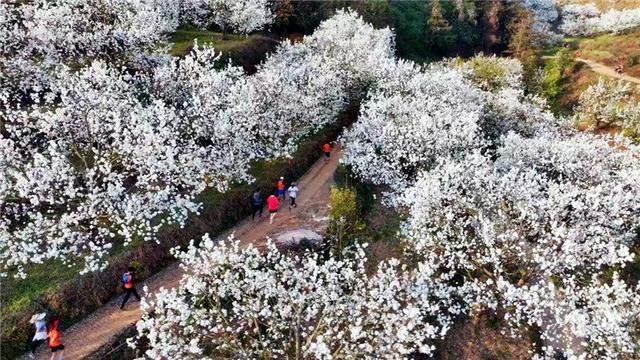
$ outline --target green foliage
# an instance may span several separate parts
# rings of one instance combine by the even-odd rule
[[[175,56],[183,56],[190,52],[193,47],[193,42],[197,39],[200,46],[212,47],[221,52],[226,52],[241,46],[244,46],[252,42],[258,35],[239,35],[229,34],[225,40],[222,39],[222,33],[211,31],[186,28],[182,28],[173,33],[170,38],[170,42],[173,44],[170,53]]]
[[[572,52],[565,48],[557,50],[556,55],[548,61],[547,61],[542,70],[542,75],[540,81],[539,94],[545,98],[555,112],[560,112],[560,107],[559,100],[562,93],[562,87],[563,83],[571,74],[575,63]]]
[[[390,4],[394,28],[396,35],[396,40],[398,55],[405,58],[417,61],[423,61],[430,58],[428,46],[425,40],[426,22],[427,16],[424,4],[420,2],[408,1],[395,1]]]
[[[364,223],[362,219],[360,208],[358,205],[356,191],[350,187],[331,187],[329,197],[329,224],[327,232],[332,242],[332,252],[335,254],[341,254],[343,249],[354,242],[357,238],[359,233],[364,229]]]
[[[477,20],[469,15],[475,12],[476,7],[474,1],[464,1],[464,11],[460,12],[452,1],[391,1],[390,5],[392,24],[396,34],[398,56],[420,62],[432,60],[439,57],[457,54],[464,55],[470,55],[481,45]]]
[[[337,187],[342,188],[347,187],[355,189],[357,201],[360,211],[363,216],[369,213],[373,207],[375,202],[374,195],[374,186],[370,184],[366,183],[355,177],[354,173],[347,167],[343,165],[339,165],[334,175],[334,180]]]
[[[500,62],[492,61],[492,59],[487,57],[477,56],[466,61],[466,64],[473,70],[472,77],[475,83],[480,85],[487,90],[492,91],[498,90],[506,86],[507,79],[505,78],[506,70]]]

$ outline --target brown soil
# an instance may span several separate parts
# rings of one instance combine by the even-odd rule
[[[624,74],[618,74],[614,68],[605,65],[588,59],[576,58],[576,60],[582,62],[586,64],[595,72],[606,76],[615,78],[638,84],[640,84],[640,78],[631,76]]]
[[[441,345],[437,346],[440,350],[435,358],[442,360],[456,360],[461,359],[468,360],[511,359],[509,360],[530,359],[529,351],[534,350],[534,344],[529,335],[513,337],[502,333],[503,326],[490,314],[481,314],[475,317],[459,320],[448,333]]]

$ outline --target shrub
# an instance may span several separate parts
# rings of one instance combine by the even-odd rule
[[[561,93],[561,89],[562,81],[571,73],[574,62],[572,52],[565,48],[559,50],[554,58],[547,62],[543,69],[541,83],[541,87],[540,91],[542,95],[554,109],[557,109],[559,97]]]
[[[362,219],[355,189],[350,187],[333,187],[330,189],[329,202],[330,206],[329,217],[328,235],[333,244],[332,251],[336,254],[340,254],[344,248],[353,243],[357,237],[359,232],[365,227]]]

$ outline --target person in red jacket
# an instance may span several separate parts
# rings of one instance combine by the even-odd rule
[[[328,163],[330,158],[331,152],[331,147],[329,143],[325,143],[322,148],[323,153],[324,155],[325,163]]]
[[[58,360],[62,360],[64,352],[64,346],[62,343],[62,335],[58,328],[59,324],[59,320],[55,319],[52,323],[50,329],[48,333],[48,343],[52,353],[50,360],[54,360],[56,353],[58,353]]]
[[[136,297],[139,302],[141,299],[135,288],[133,284],[134,277],[133,274],[135,269],[130,266],[127,272],[123,274],[121,279],[125,293],[126,293],[120,308],[122,310],[124,310],[125,305],[132,293]]]
[[[279,201],[277,196],[272,194],[267,199],[267,204],[270,215],[270,224],[273,224],[273,221],[278,211],[279,205]]]

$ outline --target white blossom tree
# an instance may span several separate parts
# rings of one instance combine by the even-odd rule
[[[422,71],[413,64],[401,62],[391,68],[387,76],[380,78],[362,105],[358,122],[343,135],[343,141],[346,145],[343,162],[351,167],[359,175],[378,184],[390,185],[396,190],[401,190],[413,179],[419,170],[427,168],[439,157],[454,157],[471,149],[483,146],[481,134],[481,116],[483,105],[480,92],[472,87],[460,72],[455,70],[435,67]]]
[[[579,101],[574,113],[575,122],[586,124],[598,128],[609,126],[615,126],[620,127],[625,125],[626,118],[632,118],[631,113],[627,112],[626,108],[633,107],[633,101],[631,101],[631,95],[633,91],[633,87],[628,83],[623,81],[612,81],[600,78],[597,83],[590,86],[580,94]]]
[[[186,273],[177,289],[160,291],[154,298],[143,302],[144,316],[137,326],[140,338],[146,338],[149,345],[143,356],[150,358],[284,358],[349,358],[360,357],[389,359],[421,353],[433,354],[433,340],[441,337],[449,326],[452,314],[458,311],[447,294],[447,287],[433,283],[430,276],[408,270],[392,260],[381,265],[373,275],[366,274],[363,248],[350,249],[340,260],[333,258],[323,260],[316,254],[288,256],[278,251],[270,241],[265,254],[254,248],[239,249],[237,242],[214,243],[205,235],[199,247],[191,245],[187,252],[178,255]]]
[[[611,9],[602,14],[594,4],[568,4],[561,7],[561,22],[559,26],[560,31],[565,34],[571,36],[583,36],[609,32],[614,33],[618,33],[627,29],[640,26],[640,8],[619,10],[617,9]]]
[[[453,273],[464,274],[465,282],[462,287],[479,295],[469,297],[470,303],[482,307],[507,309],[507,319],[515,324],[537,324],[547,345],[568,355],[613,356],[637,354],[638,296],[636,285],[619,277],[634,257],[632,250],[637,239],[640,210],[640,185],[637,180],[640,174],[639,149],[628,143],[625,150],[610,146],[607,140],[584,134],[565,138],[552,133],[527,139],[511,133],[504,140],[495,160],[476,153],[461,161],[442,160],[431,172],[424,172],[413,188],[408,189],[403,199],[411,212],[403,232],[412,244],[408,248],[421,254],[439,269],[444,268]],[[492,293],[490,299],[481,297]]]
[[[274,15],[271,10],[269,0],[184,0],[184,16],[191,22],[200,27],[205,28],[215,25],[221,28],[224,39],[229,30],[245,34],[260,29],[270,24],[274,21]]]
[[[0,3],[0,34],[3,40],[0,49],[0,85],[11,90],[12,101],[21,101],[20,96],[34,91],[38,92],[47,87],[60,64],[70,65],[75,68],[89,64],[94,60],[99,59],[123,65],[138,57],[157,52],[167,37],[178,25],[180,6],[176,0],[111,0],[107,1],[91,0],[62,0],[56,1],[36,0],[34,1],[11,1]]]

